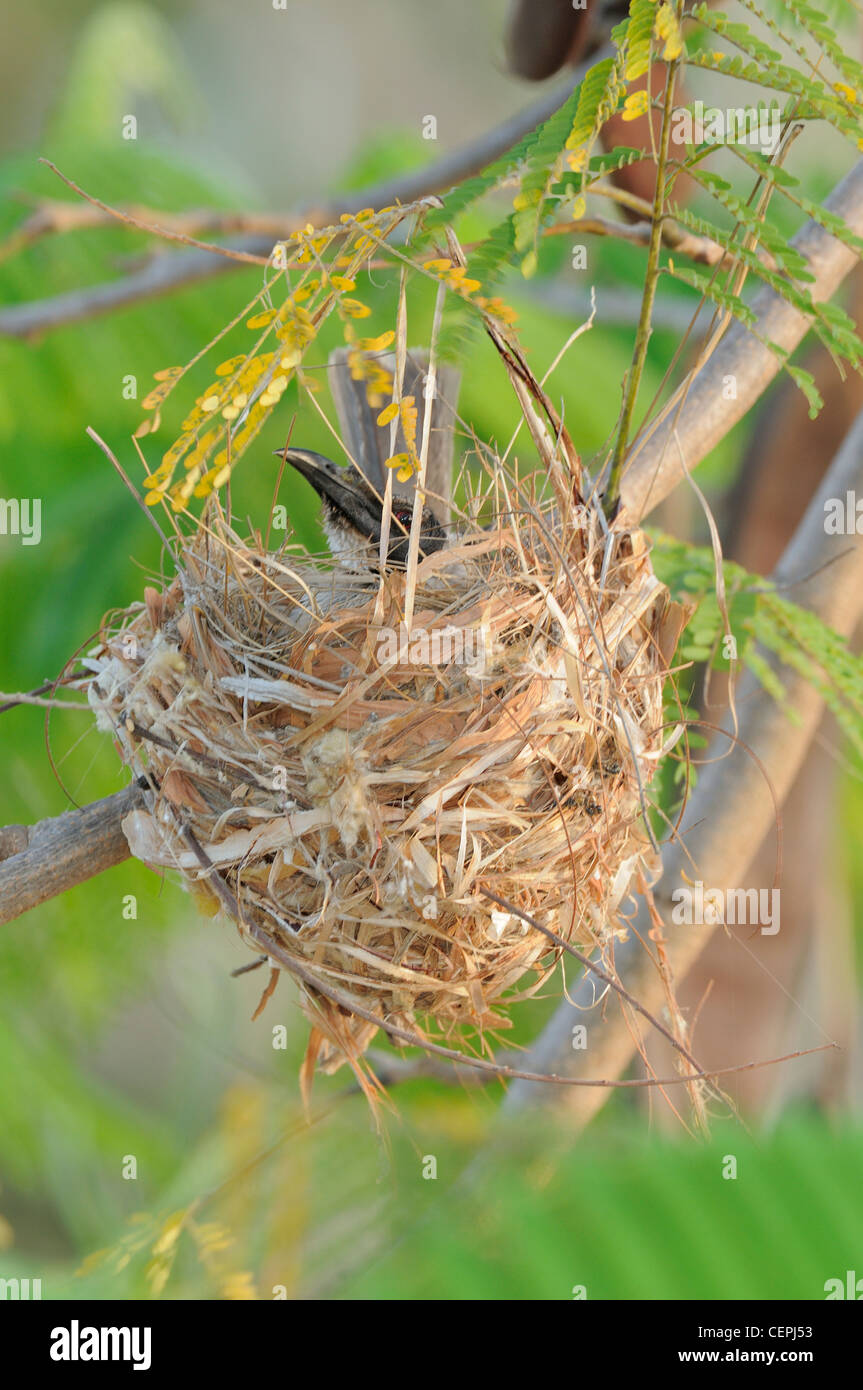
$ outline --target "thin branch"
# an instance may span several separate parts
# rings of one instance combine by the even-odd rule
[[[51,236],[72,232],[103,229],[112,225],[116,216],[143,231],[172,239],[179,235],[184,240],[201,233],[267,236],[274,242],[284,235],[285,226],[293,221],[297,214],[230,211],[202,208],[176,213],[140,204],[130,204],[122,209],[112,209],[113,216],[104,210],[98,201],[81,203],[61,199],[45,198],[37,200],[34,210],[0,243],[0,262],[10,259]],[[80,189],[83,198],[89,196]]]
[[[548,236],[589,234],[621,240],[642,247],[649,247],[652,234],[652,222],[627,223],[596,217],[584,217],[577,220],[558,223],[543,229],[542,236]],[[724,246],[708,237],[694,234],[666,217],[661,220],[662,243],[666,248],[699,264],[715,266],[726,260],[733,262],[735,258],[734,248]],[[770,257],[769,268],[775,268],[775,261]]]
[[[640,1013],[656,1031],[660,1033],[672,1047],[682,1055],[697,1072],[702,1069],[696,1059],[660,1020],[644,1008],[640,1002],[625,988],[615,976],[604,969],[598,961],[592,959],[552,930],[512,903],[487,890],[482,890],[485,896],[507,911],[516,915],[528,926],[544,935],[560,950],[572,956],[591,974],[619,995],[636,1013]]]
[[[428,194],[445,191],[496,159],[561,105],[583,74],[583,66],[549,89],[537,102],[443,159],[422,170],[414,171],[301,211],[286,214],[275,234],[269,221],[264,229],[230,243],[227,250],[253,256],[270,256],[274,243],[306,224],[331,225],[344,213],[354,213],[367,206],[382,207],[414,201]],[[27,339],[63,325],[99,316],[216,276],[237,268],[210,249],[160,254],[139,271],[110,282],[0,310],[0,335]],[[106,224],[113,220],[106,212],[101,214]]]
[[[675,81],[678,63],[672,60],[667,68],[661,131],[657,159],[655,192],[643,296],[631,368],[626,376],[623,407],[606,489],[604,508],[609,519],[614,516],[618,508],[620,483],[651,332],[652,314],[660,268],[663,228],[663,213],[666,193],[665,176],[668,161]]]
[[[83,189],[48,159],[42,158],[39,162],[47,166],[68,187],[109,221],[118,221],[124,225],[145,233],[224,256],[244,264],[267,265],[269,257],[254,254],[201,241],[185,232],[168,226],[162,217],[162,225],[144,221],[129,210],[116,209]]]
[[[320,995],[334,1003],[344,1011],[384,1029],[390,1037],[404,1045],[417,1046],[426,1053],[487,1074],[515,1081],[603,1092],[615,1089],[646,1089],[676,1085],[687,1085],[696,1080],[709,1080],[716,1077],[780,1064],[803,1054],[799,1052],[724,1068],[695,1071],[684,1076],[617,1079],[577,1077],[563,1073],[540,1073],[464,1053],[434,1042],[399,1024],[381,1019],[380,1015],[360,1004],[353,995],[329,983],[296,956],[288,952],[274,936],[257,922],[244,922],[246,934],[288,973],[303,982],[313,995]],[[226,897],[231,892],[215,873],[208,881],[214,887],[221,882],[220,896]],[[807,1050],[806,1054],[828,1050],[836,1044],[829,1043]],[[235,920],[242,920],[236,901],[231,913]]]
[[[79,680],[90,680],[93,674],[86,670],[73,670],[28,692],[13,694],[0,693],[0,714],[22,704],[29,704],[36,703],[39,697],[49,694],[53,694],[59,686],[66,685]]]
[[[122,819],[132,810],[143,804],[142,792],[136,783],[112,796],[31,826],[8,826],[0,831],[0,924],[9,922],[49,899],[129,858],[131,853],[122,828]]]

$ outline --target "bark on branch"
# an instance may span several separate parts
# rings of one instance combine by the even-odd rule
[[[120,822],[128,812],[143,804],[141,790],[134,784],[114,795],[31,826],[8,826],[0,831],[0,925],[19,917],[30,909],[130,857],[129,847]]]
[[[702,461],[756,402],[781,369],[779,359],[741,323],[735,321],[716,350],[689,385],[680,411],[673,404],[660,423],[643,430],[629,451],[621,489],[621,501],[633,518],[641,518],[658,505],[682,480],[680,455],[673,439],[675,429],[682,443],[684,456],[692,468]],[[807,222],[791,242],[805,258],[815,278],[809,288],[816,303],[830,299],[859,259],[855,252],[815,221]],[[808,331],[809,321],[772,289],[758,293],[752,305],[760,338],[793,352]],[[824,202],[825,209],[842,219],[853,233],[863,237],[863,161],[859,162]],[[735,381],[736,396],[730,400],[722,388],[730,377]]]

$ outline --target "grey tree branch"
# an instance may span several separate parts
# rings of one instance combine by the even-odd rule
[[[32,908],[130,857],[129,847],[120,822],[128,812],[143,804],[142,791],[134,784],[117,793],[80,809],[68,811],[57,817],[41,821],[30,827],[14,825],[0,829],[0,925],[15,919]]]
[[[327,226],[337,221],[342,213],[356,212],[367,206],[384,207],[399,201],[404,203],[445,190],[491,163],[542,121],[546,120],[566,99],[585,71],[583,66],[549,88],[534,104],[430,166],[339,197],[329,202],[284,215],[280,231],[274,231],[272,221],[268,230],[236,238],[226,243],[230,250],[269,257],[275,241],[308,223]],[[148,298],[164,295],[177,289],[237,269],[237,263],[205,250],[159,254],[141,269],[116,280],[0,310],[0,335],[25,339],[71,323],[106,314]],[[87,218],[88,224],[113,225],[113,218],[92,208]]]
[[[712,932],[705,926],[676,926],[671,923],[672,892],[683,884],[683,872],[711,887],[738,888],[757,850],[774,823],[775,806],[764,776],[769,778],[777,803],[781,806],[800,769],[823,712],[823,700],[804,678],[796,675],[786,681],[787,695],[801,717],[794,725],[779,712],[772,698],[751,681],[742,684],[737,707],[745,711],[736,744],[728,743],[728,756],[704,767],[681,829],[685,847],[670,841],[663,853],[661,878],[653,898],[664,923],[666,954],[675,980],[680,982],[706,945]],[[844,635],[850,635],[863,613],[863,544],[858,537],[827,536],[824,529],[824,500],[863,490],[863,413],[854,424],[773,575],[792,599]],[[524,1063],[538,1073],[619,1077],[635,1053],[634,1035],[616,1009],[603,1022],[597,1012],[586,1014],[596,995],[588,975],[570,993],[574,1003],[562,1002]],[[663,1008],[664,984],[652,959],[634,936],[614,953],[618,974],[631,993],[653,1014]],[[569,1130],[586,1125],[603,1103],[605,1093],[555,1089],[554,1103],[567,1109]],[[507,1113],[552,1100],[549,1088],[514,1082],[504,1103]],[[588,1025],[589,1047],[584,1050],[572,1050],[572,1028],[578,1023]],[[653,925],[645,902],[640,903],[635,926],[644,941]],[[708,752],[715,757],[726,741],[717,735]],[[755,762],[743,744],[755,754],[761,765]]]
[[[621,491],[621,501],[632,517],[638,520],[660,503],[681,480],[680,456],[672,440],[675,427],[692,468],[702,461],[756,402],[781,368],[778,358],[744,326],[735,321],[716,350],[690,383],[679,413],[673,401],[659,422],[642,432],[629,450]],[[856,253],[815,221],[806,222],[791,243],[804,255],[816,280],[808,287],[816,303],[830,299],[859,258]],[[808,329],[808,320],[773,290],[762,291],[753,302],[759,336],[791,352],[800,344]],[[863,161],[859,162],[824,201],[826,210],[842,219],[853,233],[863,237]],[[736,397],[728,400],[722,389],[729,378],[735,381]]]

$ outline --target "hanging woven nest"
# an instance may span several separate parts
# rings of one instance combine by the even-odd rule
[[[332,1071],[348,1059],[355,1068],[377,1030],[399,1029],[475,1052],[507,1024],[507,1005],[536,991],[560,954],[517,913],[525,913],[566,941],[601,947],[620,926],[617,910],[637,869],[651,859],[643,821],[644,797],[663,750],[661,625],[668,595],[652,571],[646,539],[559,486],[555,505],[512,505],[490,530],[464,523],[449,546],[421,560],[411,577],[413,619],[406,625],[407,572],[348,576],[288,548],[270,552],[236,534],[213,503],[183,550],[174,582],[115,616],[91,656],[90,701],[135,776],[147,779],[146,807],[123,823],[133,854],[155,869],[174,869],[216,909],[227,907],[246,943],[296,967],[303,1004],[313,1026],[308,1063]],[[500,497],[504,478],[495,463],[493,483]],[[488,892],[518,910],[497,907]]]

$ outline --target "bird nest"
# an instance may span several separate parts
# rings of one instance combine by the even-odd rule
[[[568,515],[534,506],[504,514],[491,531],[469,524],[448,547],[422,559],[415,571],[347,576],[290,547],[268,552],[255,537],[243,541],[213,504],[182,549],[174,581],[112,618],[91,658],[91,704],[145,790],[145,807],[129,814],[124,826],[133,854],[155,869],[177,869],[192,889],[229,913],[246,943],[295,975],[312,1028],[307,1066],[334,1070],[347,1060],[355,1068],[378,1028],[398,1041],[434,1039],[467,1052],[487,1049],[507,1020],[508,1004],[534,994],[560,959],[561,942],[603,947],[623,927],[618,911],[632,880],[652,857],[644,825],[644,793],[663,751],[662,687],[667,671],[659,637],[668,594],[654,575],[644,535],[618,521],[608,528],[598,507],[574,501]]]

